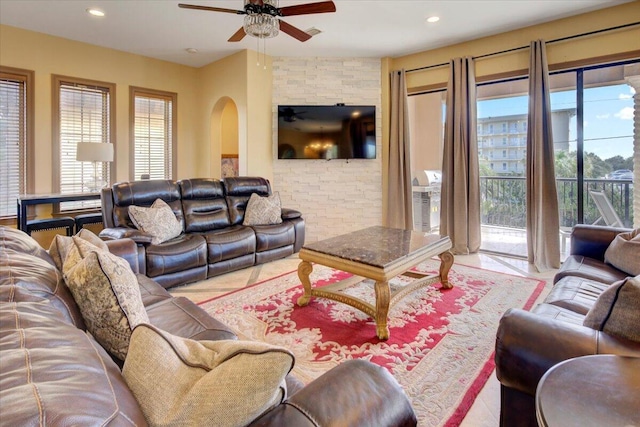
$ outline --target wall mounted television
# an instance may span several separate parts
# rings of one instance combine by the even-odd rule
[[[330,106],[308,105],[278,105],[278,159],[376,159],[376,121],[375,106],[359,106],[338,104]]]

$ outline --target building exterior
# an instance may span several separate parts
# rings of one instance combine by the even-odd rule
[[[477,135],[480,161],[485,160],[496,175],[523,175],[525,171],[526,157],[527,123],[527,114],[512,115],[478,118]],[[576,108],[552,110],[552,128],[555,151],[568,151],[570,138],[570,119],[576,115]]]

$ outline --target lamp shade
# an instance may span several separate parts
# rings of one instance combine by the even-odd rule
[[[113,161],[114,153],[113,143],[101,143],[79,142],[77,145],[77,151],[76,160],[79,161],[102,162],[109,162]]]

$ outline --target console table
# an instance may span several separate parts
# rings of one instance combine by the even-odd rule
[[[84,193],[62,194],[32,194],[20,195],[17,199],[17,223],[18,229],[27,232],[27,207],[30,206],[45,204],[52,204],[75,201],[98,200],[100,199],[100,192],[96,193]]]

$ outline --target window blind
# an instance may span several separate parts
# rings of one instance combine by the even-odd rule
[[[71,82],[61,82],[59,89],[59,138],[60,144],[59,171],[60,193],[82,193],[91,191],[82,183],[89,181],[94,176],[94,168],[92,162],[81,162],[76,160],[77,142],[109,143],[111,139],[110,130],[110,94],[108,88],[79,84]],[[66,203],[61,206],[61,210],[98,207],[100,202],[95,201]],[[98,167],[98,178],[110,182],[108,162],[101,162]]]
[[[166,97],[140,93],[134,93],[134,179],[140,179],[147,174],[150,179],[173,179],[173,111],[174,103],[170,97]]]
[[[26,79],[19,76],[11,76],[0,73],[0,217],[16,217],[16,199],[18,195],[26,192],[26,153],[27,149],[26,132],[27,113],[26,98]]]

